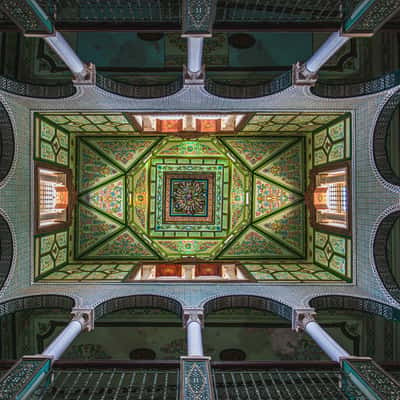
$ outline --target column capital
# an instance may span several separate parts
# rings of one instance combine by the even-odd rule
[[[184,308],[183,311],[183,326],[186,328],[190,322],[197,322],[202,326],[200,327],[204,327],[204,315],[203,308]]]
[[[85,70],[83,76],[76,76],[73,80],[73,84],[77,86],[95,86],[96,84],[96,69],[95,64],[91,63],[85,63]]]
[[[183,74],[184,84],[187,85],[204,85],[205,79],[205,65],[203,64],[200,71],[196,74],[191,74],[189,70],[188,69],[186,64],[184,64],[183,67]]]
[[[315,322],[315,318],[316,314],[315,310],[312,308],[305,308],[303,309],[294,309],[292,315],[292,330],[298,332],[299,330],[304,331],[304,330],[306,326],[309,322]]]
[[[292,69],[292,79],[293,85],[298,86],[314,86],[317,81],[318,77],[317,73],[313,73],[306,68],[306,64],[302,62],[298,62],[295,64],[293,64]]]
[[[85,331],[90,331],[94,329],[94,309],[84,308],[73,308],[71,313],[73,317],[71,320],[80,322],[82,325],[82,330]],[[82,320],[84,321],[82,324]]]

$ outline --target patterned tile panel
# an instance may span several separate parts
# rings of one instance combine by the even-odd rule
[[[66,264],[67,263],[68,247],[67,239],[68,237],[68,231],[62,231],[57,233],[35,237],[35,255],[36,275],[42,275]]]
[[[311,132],[316,130],[340,117],[343,114],[335,113],[328,113],[323,115],[319,114],[305,113],[291,113],[281,114],[257,113],[249,120],[242,130],[240,134],[253,134],[251,133],[265,134],[269,133],[291,135],[289,134],[300,135],[304,135],[304,133]]]
[[[266,264],[246,263],[242,265],[251,275],[254,278],[258,281],[267,281],[271,282],[278,281],[294,281],[303,282],[340,281],[340,278],[333,274],[328,272],[323,268],[315,264]]]
[[[352,275],[351,270],[351,239],[344,237],[317,231],[314,231],[314,262],[327,270],[337,274],[340,276],[350,279]]]
[[[68,166],[69,160],[69,133],[60,128],[48,121],[39,119],[37,116],[35,120],[36,130],[40,133],[36,135],[35,142],[35,158],[42,161],[51,162],[63,166]]]
[[[180,382],[183,392],[181,397],[185,400],[214,400],[215,396],[213,388],[213,384],[211,376],[211,369],[210,360],[206,358],[185,357],[181,359],[181,366],[180,370],[181,372]]]
[[[314,166],[320,166],[327,163],[341,161],[349,159],[351,150],[350,131],[350,117],[345,117],[337,121],[318,131],[313,134],[313,162]]]
[[[94,264],[84,263],[86,264],[68,264],[60,269],[45,276],[43,281],[61,281],[66,280],[89,281],[111,281],[118,282],[122,281],[130,275],[131,271],[135,268],[135,264]]]
[[[59,114],[54,113],[48,114],[45,113],[40,115],[69,132],[75,132],[80,134],[84,133],[86,135],[92,133],[98,135],[104,133],[133,134],[136,131],[125,116],[119,113],[109,114],[83,113],[65,113]]]

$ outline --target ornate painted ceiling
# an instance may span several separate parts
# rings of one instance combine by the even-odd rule
[[[36,256],[36,276],[51,273],[53,279],[82,279],[90,274],[92,279],[124,279],[138,261],[185,260],[195,259],[242,262],[257,280],[264,274],[267,280],[335,280],[351,276],[348,239],[334,242],[336,247],[324,260],[321,255],[328,246],[319,249],[320,262],[314,264],[315,242],[307,217],[304,195],[308,182],[308,172],[313,166],[348,158],[350,143],[349,119],[339,114],[256,114],[247,118],[247,123],[235,132],[189,137],[161,132],[151,134],[138,132],[134,114],[42,114],[36,118],[35,159],[72,168],[77,196],[72,225],[67,234],[57,233],[47,245],[42,237],[37,237]]]
[[[178,259],[184,257],[195,257],[205,259],[282,259],[305,258],[305,215],[303,199],[304,185],[304,140],[300,138],[271,137],[259,138],[216,137],[192,140],[173,137],[161,138],[154,137],[128,138],[80,137],[77,141],[77,173],[78,205],[75,229],[75,258],[80,259]]]

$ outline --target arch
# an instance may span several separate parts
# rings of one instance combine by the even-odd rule
[[[207,301],[204,305],[204,311],[205,315],[214,312],[226,309],[235,308],[247,308],[270,312],[290,321],[292,317],[292,309],[291,307],[276,300],[259,296],[249,295],[229,295],[227,296],[218,297]]]
[[[113,94],[129,98],[148,99],[157,98],[161,98],[173,95],[183,88],[183,80],[181,76],[174,81],[168,83],[148,85],[135,85],[117,81],[97,73],[96,76],[96,85],[103,90]]]
[[[373,138],[373,153],[375,164],[380,175],[388,182],[395,185],[400,185],[400,177],[395,174],[390,164],[386,147],[386,140],[388,132],[393,115],[400,103],[400,90],[397,90],[389,99],[385,104],[379,115],[374,129]]]
[[[10,226],[4,216],[0,214],[0,290],[2,289],[9,275],[12,265],[13,265],[14,249],[13,237]]]
[[[0,103],[0,183],[7,177],[11,169],[13,162],[15,154],[15,139],[14,132],[10,117],[4,105]]]
[[[309,305],[317,311],[332,309],[340,309],[364,312],[377,315],[389,320],[400,321],[400,310],[392,306],[371,299],[352,296],[340,295],[325,295],[316,297],[310,300]]]
[[[386,289],[396,301],[400,302],[400,288],[399,284],[396,280],[393,273],[390,268],[387,251],[387,245],[392,228],[398,218],[400,218],[400,211],[396,211],[384,218],[379,225],[374,238],[373,248],[375,265],[379,276]]]
[[[235,85],[218,82],[212,79],[206,79],[205,86],[206,91],[215,96],[234,99],[247,99],[267,96],[275,94],[289,88],[292,84],[292,70],[290,70],[268,82],[256,85]]]
[[[172,312],[181,318],[182,314],[182,305],[175,299],[169,297],[154,295],[133,295],[131,296],[126,296],[109,299],[97,305],[94,311],[94,319],[97,320],[103,317],[107,314],[126,309],[133,308],[156,308]]]
[[[54,85],[34,84],[32,83],[19,81],[8,78],[4,76],[0,76],[0,89],[6,92],[17,95],[25,97],[38,98],[55,99],[59,99],[69,97],[76,93],[76,89],[72,82],[66,84]]]
[[[311,88],[311,92],[316,96],[326,98],[343,98],[358,97],[378,93],[392,88],[400,84],[400,69],[371,80],[351,83],[330,83],[318,81],[315,86]]]
[[[67,296],[61,295],[34,295],[12,299],[4,302],[0,304],[0,317],[8,314],[13,313],[20,311],[33,309],[50,308],[54,308],[66,310],[71,311],[75,303],[74,299]]]

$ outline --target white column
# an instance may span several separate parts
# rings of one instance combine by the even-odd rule
[[[187,350],[189,356],[203,356],[204,354],[203,350],[202,337],[202,329],[200,321],[192,321],[194,320],[188,322],[187,327]]]
[[[187,352],[188,356],[203,356],[204,354],[203,350],[202,335],[202,326],[203,310],[198,308],[188,308],[184,310],[183,318],[184,316],[184,325],[186,329],[187,337]]]
[[[305,69],[304,74],[313,74],[317,73],[322,66],[351,38],[341,36],[339,32],[333,32],[329,37],[315,53],[311,57],[305,64]]]
[[[188,37],[187,40],[188,53],[187,66],[188,73],[191,77],[196,78],[201,72],[202,66],[202,62],[203,46],[204,38],[200,37]]]
[[[345,350],[315,321],[310,321],[305,324],[304,331],[308,333],[314,340],[323,351],[327,354],[330,359],[334,361],[339,362],[341,357],[350,357],[350,354]]]
[[[82,315],[76,319],[73,319],[64,329],[52,342],[42,353],[42,355],[52,357],[53,361],[58,360],[74,340],[85,328],[87,322]]]
[[[83,78],[87,73],[87,68],[83,62],[80,59],[75,52],[64,38],[62,34],[56,31],[55,36],[51,36],[45,37],[45,40],[49,46],[50,46],[69,68],[77,80],[78,79]]]

